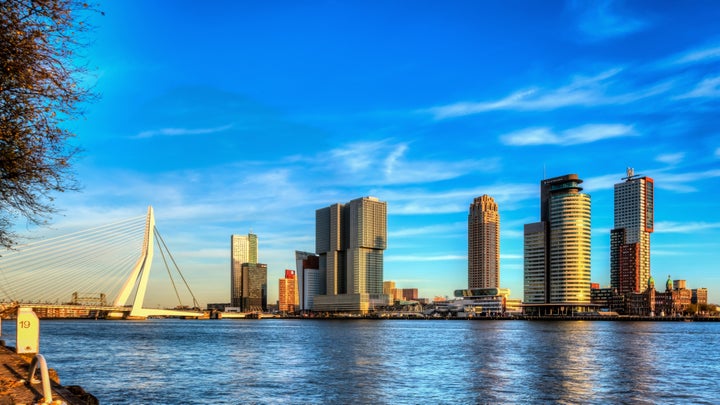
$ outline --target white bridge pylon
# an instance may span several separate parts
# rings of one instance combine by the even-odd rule
[[[144,240],[140,256],[134,266],[130,275],[121,289],[114,303],[114,307],[122,307],[127,306],[127,302],[133,290],[136,290],[128,317],[131,318],[146,318],[150,316],[193,317],[203,316],[203,312],[177,310],[157,309],[143,308],[143,305],[148,283],[154,251],[155,237],[154,239],[155,221],[154,212],[152,206],[149,206],[145,226]],[[117,316],[122,316],[122,314],[111,314]]]

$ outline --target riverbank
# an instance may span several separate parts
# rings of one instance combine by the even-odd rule
[[[328,314],[309,316],[274,316],[274,318],[283,319],[333,320],[371,319],[378,320],[406,319],[409,320],[436,320],[440,321],[449,320],[472,321],[584,321],[621,321],[670,322],[720,322],[720,316],[669,316],[665,317],[657,316],[600,315],[567,315],[529,316],[523,315],[501,316],[430,316],[399,314],[373,314],[362,315],[352,314]]]
[[[44,401],[43,384],[39,382],[34,384],[28,381],[31,363],[33,356],[22,355],[15,353],[14,348],[6,347],[4,341],[0,341],[0,379],[0,405],[13,404],[29,404],[40,403]],[[100,403],[93,395],[85,392],[80,386],[61,386],[57,373],[49,368],[50,388],[53,403],[65,403],[69,405],[91,405]],[[41,372],[37,370],[35,374],[35,380],[39,381]]]

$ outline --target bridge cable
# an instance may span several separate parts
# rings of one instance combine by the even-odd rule
[[[188,283],[177,264],[173,257],[164,240],[158,231],[157,233],[158,239],[163,245],[167,251],[168,255],[188,290],[193,300],[193,308],[199,308],[200,306]]]
[[[179,294],[177,289],[169,267],[163,250],[163,245],[159,244],[160,237],[157,228],[154,228],[154,233],[157,239],[159,250],[164,264],[170,280],[176,296],[178,300],[179,305],[182,309],[182,301]],[[168,255],[170,254],[168,250]]]

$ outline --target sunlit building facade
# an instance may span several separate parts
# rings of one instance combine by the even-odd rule
[[[299,303],[297,289],[298,281],[296,275],[296,271],[292,270],[285,270],[285,277],[279,280],[278,309],[279,311],[292,313],[299,309]]]
[[[497,203],[488,194],[474,199],[469,208],[468,221],[468,288],[497,288],[500,284],[500,250],[499,229],[500,223]]]
[[[454,307],[462,307],[463,312],[470,313],[475,315],[490,316],[496,316],[503,315],[506,310],[506,301],[510,294],[510,289],[494,288],[479,288],[456,290],[454,291],[455,301],[452,303]]]
[[[614,191],[614,228],[611,232],[611,256],[610,260],[611,280],[611,286],[620,294],[643,291],[650,277],[650,235],[654,230],[654,182],[651,177],[634,175],[633,169],[629,168],[623,182],[615,184]]]
[[[673,281],[669,275],[665,284],[665,288],[664,292],[656,292],[654,280],[650,275],[647,282],[647,287],[641,292],[631,292],[626,294],[627,300],[627,312],[629,315],[648,316],[667,316],[684,315],[688,308],[692,302],[692,291],[682,286],[676,289]]]
[[[232,269],[231,274],[232,283],[231,288],[232,292],[231,301],[231,306],[238,308],[240,312],[246,312],[267,311],[267,265],[259,263],[243,263],[239,269]]]
[[[231,235],[231,289],[230,293],[231,297],[231,306],[238,307],[243,295],[242,287],[243,285],[243,278],[242,265],[246,263],[257,263],[258,257],[258,242],[257,235],[250,233],[247,235]]]
[[[386,304],[389,298],[383,294],[383,253],[386,248],[387,234],[387,204],[373,197],[362,197],[343,204],[335,204],[316,211],[316,252],[319,256],[320,271],[326,274],[326,295],[315,296],[312,310],[321,311],[336,311],[367,312],[373,306]]]
[[[547,302],[546,297],[546,281],[548,276],[546,270],[546,255],[545,222],[540,222],[524,225],[524,297],[523,301],[528,304],[544,304]]]
[[[707,288],[698,288],[691,290],[691,303],[698,305],[708,305],[708,292]]]
[[[550,236],[549,240],[550,244],[549,254],[550,258],[549,274],[550,294],[549,303],[590,303],[591,263],[591,202],[590,195],[579,192],[583,189],[578,185],[583,181],[578,179],[566,179],[561,183],[557,182],[551,183],[550,208]]]
[[[543,180],[540,187],[541,201],[541,222],[525,225],[524,258],[524,288],[525,313],[540,314],[579,312],[587,310],[591,305],[590,288],[591,264],[591,196],[582,192],[581,181],[575,173]]]
[[[231,235],[231,260],[232,266],[236,266],[238,267],[244,263],[257,263],[258,259],[258,236],[249,232],[248,235]]]
[[[402,291],[402,296],[404,300],[409,301],[417,301],[419,298],[418,288],[403,288]]]

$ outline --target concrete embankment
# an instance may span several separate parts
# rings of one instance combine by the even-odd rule
[[[33,383],[29,380],[33,355],[24,355],[18,354],[11,348],[5,346],[0,340],[0,405],[46,403],[50,398],[46,399],[42,382]],[[49,370],[51,400],[53,404],[84,405],[94,405],[99,403],[95,397],[85,392],[80,386],[61,386],[56,372]],[[39,368],[35,374],[35,381],[41,381],[41,371]]]

